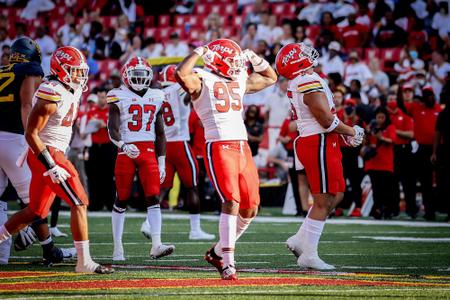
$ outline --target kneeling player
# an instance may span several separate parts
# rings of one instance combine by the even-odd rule
[[[150,257],[154,259],[169,255],[174,251],[175,247],[171,245],[166,246],[161,243],[161,213],[159,200],[160,186],[165,177],[165,150],[166,144],[161,107],[164,100],[164,93],[160,90],[149,88],[153,74],[151,67],[142,57],[132,57],[122,68],[122,86],[109,92],[107,98],[109,105],[109,115],[108,128],[111,140],[119,149],[115,170],[115,174],[118,198],[113,206],[112,217],[112,226],[114,242],[113,261],[125,261],[122,239],[127,201],[131,195],[133,181],[137,171],[144,191],[148,214],[147,219],[150,225],[152,244]]]
[[[34,96],[34,105],[28,119],[25,137],[30,147],[27,162],[30,167],[32,175],[30,186],[30,205],[12,216],[0,229],[0,242],[7,240],[12,234],[17,232],[29,224],[37,217],[43,218],[47,216],[56,194],[71,205],[71,227],[78,258],[75,272],[83,272],[104,274],[113,272],[113,270],[96,263],[90,258],[86,210],[88,199],[79,179],[77,171],[64,155],[70,143],[72,132],[72,125],[77,113],[81,95],[87,83],[88,69],[85,57],[78,49],[71,47],[61,47],[54,52],[51,59],[51,76],[48,81],[41,84]]]

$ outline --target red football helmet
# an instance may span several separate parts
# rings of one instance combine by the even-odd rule
[[[121,70],[121,74],[123,83],[129,87],[136,91],[140,91],[149,87],[153,77],[153,73],[151,65],[147,62],[144,58],[136,56],[129,59],[124,65]]]
[[[279,74],[280,75],[290,80],[294,78],[299,74],[313,67],[317,66],[319,54],[313,47],[303,43],[292,43],[286,45],[280,49],[275,59],[276,69]]]
[[[213,53],[213,57],[204,56],[204,61],[206,67],[222,76],[234,79],[242,73],[240,72],[246,72],[246,60],[239,45],[235,42],[231,40],[227,39],[218,39],[209,43],[207,46]]]
[[[175,75],[176,65],[167,65],[167,66],[163,68],[159,74],[159,82],[160,82],[162,86],[166,86],[176,83]]]
[[[82,87],[83,91],[87,89],[87,85],[89,68],[87,64],[85,56],[77,48],[69,46],[65,46],[57,49],[53,54],[51,58],[50,65],[50,70],[51,74],[57,76],[58,80],[66,84],[71,88],[75,90]]]

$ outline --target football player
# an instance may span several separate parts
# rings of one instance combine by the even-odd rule
[[[317,64],[319,55],[314,48],[303,43],[293,43],[285,46],[278,53],[276,59],[276,67],[278,74],[288,79],[289,84],[287,93],[292,105],[293,115],[296,120],[299,137],[295,142],[294,148],[299,168],[304,169],[314,198],[314,203],[303,223],[297,233],[286,241],[287,248],[298,258],[297,262],[300,267],[322,270],[332,270],[334,266],[327,264],[318,257],[318,243],[325,224],[325,220],[333,208],[342,200],[345,189],[339,142],[341,135],[348,145],[355,147],[362,143],[364,135],[364,130],[358,126],[349,127],[338,119],[333,100],[333,95],[326,83],[313,69]]]
[[[53,53],[50,63],[51,76],[47,82],[43,82],[35,93],[33,99],[33,106],[29,116],[25,133],[25,137],[30,148],[27,154],[27,161],[32,173],[29,196],[30,200],[28,206],[12,216],[4,225],[0,226],[0,243],[6,240],[12,235],[32,222],[37,217],[46,218],[56,194],[71,206],[71,228],[77,255],[76,272],[105,274],[113,272],[113,269],[105,267],[94,262],[90,256],[86,209],[88,202],[86,193],[80,181],[77,171],[64,154],[68,147],[71,139],[73,122],[76,117],[81,95],[87,86],[88,74],[88,68],[85,57],[78,49],[71,47],[61,47]]]
[[[215,239],[215,235],[206,233],[201,229],[200,218],[200,201],[198,193],[198,166],[197,161],[189,144],[190,137],[188,124],[190,112],[189,96],[186,97],[186,93],[176,81],[175,76],[176,65],[168,65],[160,72],[159,77],[160,84],[164,87],[165,99],[162,108],[165,130],[165,134],[167,142],[166,147],[166,176],[162,186],[161,198],[163,198],[172,187],[175,173],[177,172],[183,184],[187,189],[187,201],[190,217],[190,228],[189,239],[194,240],[211,240]],[[148,232],[150,228],[145,221],[140,229],[145,236],[149,236]]]
[[[243,108],[242,99],[244,94],[256,92],[274,84],[277,79],[277,75],[266,60],[258,56],[251,50],[242,51],[239,45],[232,40],[224,39],[219,39],[197,48],[180,63],[175,74],[177,80],[183,88],[191,97],[194,108],[202,122],[205,130],[206,148],[205,156],[208,174],[222,202],[222,207],[219,223],[219,242],[205,254],[205,260],[216,267],[224,280],[237,280],[234,256],[235,245],[236,241],[247,228],[255,216],[260,202],[259,191],[259,179],[257,169],[253,161],[251,151],[247,142],[247,133],[242,114]],[[198,58],[203,58],[205,65],[204,69],[194,68]],[[254,72],[248,76],[246,65],[249,61]]]
[[[29,205],[29,192],[31,173],[26,163],[21,167],[16,166],[16,162],[20,155],[26,151],[27,147],[24,135],[24,130],[32,105],[33,94],[38,87],[44,74],[41,67],[41,56],[38,44],[28,37],[23,37],[16,40],[11,47],[10,64],[0,68],[0,153],[0,197],[8,186],[8,178],[16,190],[23,206]],[[46,218],[36,220],[31,227],[27,227],[20,231],[14,242],[14,248],[18,251],[27,249],[37,238],[42,246],[44,263],[48,264],[60,262],[65,258],[70,258],[73,253],[72,249],[60,249],[54,246],[48,227]],[[9,239],[0,245],[0,264],[8,263],[11,245],[11,240]],[[0,226],[7,221],[7,203],[0,200]]]
[[[171,254],[176,248],[172,245],[162,245],[161,240],[161,212],[159,200],[160,186],[165,177],[165,163],[166,143],[164,131],[164,123],[161,109],[165,96],[161,90],[149,88],[153,75],[152,68],[145,59],[138,57],[132,57],[126,62],[121,71],[123,85],[108,92],[107,99],[109,106],[109,113],[108,128],[111,141],[119,148],[115,169],[115,175],[117,191],[117,198],[114,204],[112,214],[112,227],[114,242],[113,261],[125,261],[122,238],[127,201],[131,195],[135,174],[138,173],[141,184],[144,190],[147,209],[147,220],[150,225],[152,244],[150,256],[153,260]]]

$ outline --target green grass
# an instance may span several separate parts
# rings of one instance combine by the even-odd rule
[[[422,298],[433,299],[450,297],[450,242],[382,241],[374,240],[369,237],[450,238],[450,227],[430,227],[346,224],[327,224],[319,248],[320,255],[326,262],[336,265],[338,272],[348,272],[348,274],[329,273],[317,274],[279,274],[257,272],[263,269],[299,271],[295,257],[284,247],[284,241],[298,230],[298,224],[290,223],[253,223],[237,244],[236,257],[238,268],[247,269],[254,268],[256,272],[240,272],[240,278],[268,276],[306,278],[319,277],[323,278],[420,282],[435,282],[449,284],[445,287],[384,286],[314,286],[234,287],[137,289],[121,290],[46,291],[36,292],[12,291],[4,294],[0,291],[0,299],[8,297],[28,297],[49,296],[53,299],[60,299],[78,295],[100,298],[106,295],[115,299],[137,299],[153,296],[177,299],[183,298],[190,299],[230,299],[283,298],[290,299],[302,297],[308,299],[313,297],[341,299],[356,298],[378,299],[383,298]],[[172,256],[155,261],[149,259],[150,242],[138,231],[143,218],[127,218],[125,226],[123,242],[127,259],[126,268],[116,267],[116,273],[109,276],[80,275],[70,276],[63,274],[58,277],[45,277],[14,279],[0,278],[0,284],[9,282],[38,281],[42,282],[53,281],[116,279],[165,278],[175,279],[180,278],[218,278],[218,273],[211,271],[184,271],[153,269],[142,269],[142,266],[165,266],[210,267],[203,260],[203,254],[210,247],[211,242],[194,242],[188,240],[189,220],[163,220],[163,243],[173,243],[177,249]],[[90,229],[91,251],[94,258],[99,262],[109,264],[112,253],[112,240],[110,219],[106,217],[91,217],[89,221]],[[0,266],[0,271],[36,271],[73,272],[74,262],[46,268],[39,264],[41,252],[40,246],[34,246],[25,252],[12,252],[11,264],[7,266]],[[217,233],[217,221],[202,221],[202,226],[207,232]],[[66,247],[72,246],[71,238],[56,238],[57,244]],[[62,230],[68,233],[68,217],[61,217]],[[387,276],[366,277],[358,273],[369,273],[391,275]],[[31,261],[35,264],[21,264]]]

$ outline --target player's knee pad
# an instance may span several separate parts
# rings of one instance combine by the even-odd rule
[[[150,197],[145,197],[145,203],[147,207],[152,207],[150,206],[158,205],[160,204],[160,200],[159,197],[155,196],[148,196]]]
[[[122,200],[116,199],[113,206],[113,212],[122,213],[124,213],[126,210],[128,201],[126,200]]]

